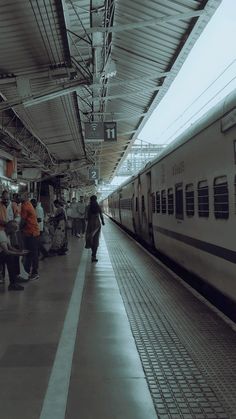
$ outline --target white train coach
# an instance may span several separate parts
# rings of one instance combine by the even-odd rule
[[[109,216],[150,245],[169,257],[189,271],[195,274],[231,300],[236,304],[236,92],[233,92],[173,143],[156,159],[148,164],[139,174],[131,178],[107,198],[104,207]]]

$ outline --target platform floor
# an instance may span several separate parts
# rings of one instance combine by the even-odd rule
[[[40,266],[40,281],[26,284],[24,292],[7,292],[7,284],[0,288],[0,326],[1,330],[0,347],[0,419],[156,419],[206,418],[236,419],[236,326],[231,322],[227,323],[207,304],[160,264],[150,256],[111,222],[107,220],[99,248],[98,263],[91,264],[89,250],[85,249],[83,239],[71,238],[69,255],[45,259]]]

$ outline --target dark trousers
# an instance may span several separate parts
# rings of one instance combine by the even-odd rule
[[[70,219],[72,220],[72,227],[71,234],[73,235],[77,235],[78,231],[78,218],[74,218]]]
[[[36,274],[38,273],[39,255],[39,239],[38,237],[30,236],[26,236],[25,235],[24,240],[25,249],[29,250],[29,252],[24,258],[24,262],[23,262],[25,270],[28,273]],[[31,269],[32,267],[32,271],[31,273]]]
[[[98,247],[97,245],[92,245],[91,249],[92,251],[92,258],[96,258],[96,255]]]
[[[42,242],[42,237],[43,233],[41,230],[40,235],[38,241],[39,257],[41,253],[44,256],[42,257],[46,257],[48,256],[48,252],[45,248]]]
[[[10,284],[16,282],[16,279],[19,274],[20,274],[19,257],[20,256],[12,255],[8,255],[3,252],[1,252],[0,255],[0,264],[6,264],[7,266]]]
[[[2,260],[1,262],[1,256],[0,258],[0,280],[4,280],[5,276],[5,262]]]
[[[85,232],[85,219],[83,218],[79,218],[78,221],[78,233],[80,234],[84,234]]]

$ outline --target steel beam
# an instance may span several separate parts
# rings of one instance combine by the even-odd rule
[[[129,24],[117,25],[110,27],[94,27],[88,30],[87,32],[91,34],[96,33],[110,33],[123,32],[129,30],[133,30],[145,27],[158,25],[158,24],[167,22],[172,21],[184,20],[189,19],[203,15],[206,12],[203,10],[196,10],[198,11],[194,11],[187,13],[182,13],[169,16],[164,16],[162,17],[139,22],[131,23]]]

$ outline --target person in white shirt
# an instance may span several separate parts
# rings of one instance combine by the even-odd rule
[[[70,207],[70,216],[72,223],[72,227],[71,234],[75,236],[79,235],[78,234],[78,204],[76,200],[76,198],[72,198],[72,201]]]
[[[43,208],[41,204],[41,202],[37,202],[36,210],[37,218],[38,220],[42,220],[40,221],[38,221],[40,230],[40,235],[44,230],[44,212]]]

